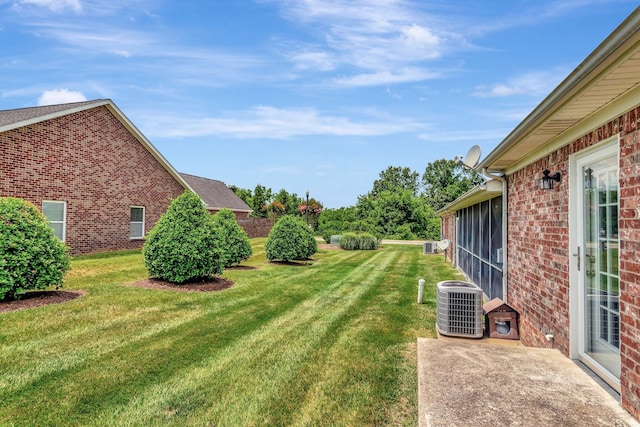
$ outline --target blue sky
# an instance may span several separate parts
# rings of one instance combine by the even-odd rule
[[[636,1],[618,0],[493,1],[417,0],[221,0],[182,1],[155,0],[0,0],[0,110],[110,97],[177,170],[252,189],[258,184],[303,195],[306,190],[330,209],[355,204],[358,196],[369,192],[378,174],[389,166],[408,167],[422,174],[427,164],[441,158],[451,159],[478,143],[485,156],[637,7]]]

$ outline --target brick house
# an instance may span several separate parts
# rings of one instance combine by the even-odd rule
[[[141,247],[145,233],[152,228],[167,208],[171,200],[186,190],[195,191],[110,99],[0,111],[0,196],[18,197],[27,200],[41,208],[55,232],[71,249],[72,254],[79,254]],[[211,199],[207,201],[222,207],[228,198],[220,204]]]
[[[488,182],[464,195],[438,212],[442,219],[442,237],[452,240],[454,248],[447,254],[456,267],[482,288],[487,299],[500,297],[518,312],[521,341],[527,346],[552,347],[585,364],[620,394],[623,407],[640,420],[640,234],[640,8],[635,11],[491,152],[474,168],[488,177]],[[544,336],[549,334],[554,337],[549,342]]]

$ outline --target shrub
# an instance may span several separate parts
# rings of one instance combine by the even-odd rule
[[[377,249],[378,245],[378,241],[376,237],[371,234],[367,233],[363,233],[359,234],[349,232],[351,233],[345,233],[341,236],[340,241],[340,246],[345,250],[373,250]]]
[[[302,218],[289,215],[286,215],[279,219],[270,232],[265,245],[266,253],[267,258],[271,261],[278,260],[282,261],[299,260],[308,258],[317,252],[317,243],[311,229],[307,226]]]
[[[378,248],[378,240],[374,235],[366,233],[365,233],[358,235],[359,241],[359,245],[361,250],[374,250]]]
[[[191,192],[185,192],[174,200],[149,233],[143,248],[144,262],[151,277],[160,279],[179,284],[199,279],[205,279],[223,272],[225,260],[222,245],[223,240],[219,227],[215,226],[212,215],[208,213],[199,197]]]
[[[402,224],[395,229],[394,232],[389,235],[388,238],[398,240],[413,240],[417,239],[417,235],[412,232],[410,224]]]
[[[355,207],[343,208],[336,209],[329,209],[323,210],[318,219],[318,231],[325,241],[329,244],[331,235],[339,235],[346,232],[372,232],[375,228],[373,224],[368,223],[369,219],[363,221],[359,216]]]
[[[222,246],[225,261],[224,266],[227,267],[238,264],[243,261],[248,259],[252,254],[251,244],[248,236],[244,229],[238,225],[235,215],[230,209],[224,208],[212,217],[215,225],[219,229],[222,240]]]
[[[17,298],[28,290],[36,289],[40,290],[52,286],[59,288],[63,286],[63,276],[70,267],[70,259],[65,244],[55,236],[46,219],[33,204],[17,198],[0,198],[0,300],[7,298]]]

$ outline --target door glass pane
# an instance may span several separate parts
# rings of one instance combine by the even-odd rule
[[[619,379],[620,372],[619,337],[618,258],[618,173],[616,156],[612,156],[589,165],[583,168],[583,232],[584,264],[583,275],[585,302],[585,353],[613,375]]]

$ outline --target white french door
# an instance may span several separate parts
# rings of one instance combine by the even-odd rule
[[[620,366],[619,256],[618,213],[619,206],[618,185],[619,180],[618,143],[613,143],[584,155],[576,155],[572,190],[575,191],[574,210],[576,229],[572,230],[575,244],[573,248],[574,262],[572,273],[572,296],[576,297],[579,306],[577,319],[578,327],[572,327],[573,339],[578,338],[577,357],[615,388],[619,390]]]

